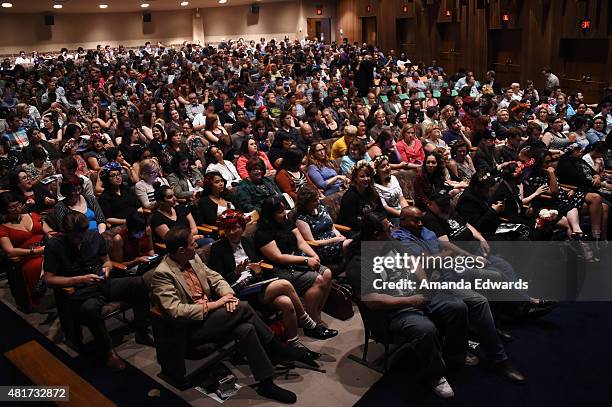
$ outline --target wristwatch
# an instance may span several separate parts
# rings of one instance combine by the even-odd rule
[[[306,257],[305,256],[304,263],[306,265],[308,265],[308,259],[310,258]]]

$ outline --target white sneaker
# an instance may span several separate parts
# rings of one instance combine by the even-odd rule
[[[432,389],[435,394],[440,397],[446,399],[454,397],[454,392],[447,380],[444,376],[443,376],[438,379],[432,380]]]

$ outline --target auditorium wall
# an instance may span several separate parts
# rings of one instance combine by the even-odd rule
[[[427,0],[338,0],[336,13],[338,26],[349,41],[363,42],[364,38],[364,18],[374,17],[377,29],[377,45],[386,51],[392,49],[407,52],[411,60],[429,63],[434,57],[451,72],[461,67],[472,70],[481,78],[488,69],[495,69],[503,82],[534,80],[539,87],[542,82],[541,67],[551,66],[561,80],[562,86],[571,91],[582,90],[591,101],[596,101],[604,87],[612,83],[612,3],[608,0]],[[579,26],[584,19],[592,25],[585,31]],[[591,80],[584,81],[583,76],[590,76]]]
[[[192,39],[192,19],[190,10],[179,10],[175,11],[153,11],[151,23],[144,23],[142,13],[54,14],[54,25],[50,26],[44,25],[44,14],[22,14],[4,13],[0,14],[0,53],[12,53],[24,50],[54,51],[64,47],[75,49],[79,46],[86,48],[94,48],[98,44],[134,46],[143,44],[146,39],[154,43],[158,41],[169,43],[178,43]]]
[[[24,50],[55,51],[63,47],[75,49],[79,46],[86,48],[93,48],[98,44],[137,46],[148,40],[152,42],[179,43],[186,41],[196,41],[216,43],[223,39],[240,38],[257,40],[261,37],[269,38],[289,36],[291,38],[303,38],[306,34],[306,18],[330,18],[332,22],[332,39],[335,39],[336,28],[335,21],[336,4],[333,0],[310,0],[301,2],[290,1],[259,4],[259,13],[251,13],[251,5],[207,8],[195,10],[151,11],[151,22],[144,23],[142,12],[79,14],[55,13],[53,26],[44,25],[44,14],[23,14],[0,12],[0,54],[11,54]],[[316,9],[321,6],[322,14],[317,16]]]

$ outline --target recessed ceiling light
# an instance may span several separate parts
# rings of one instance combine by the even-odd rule
[[[151,5],[148,3],[142,3],[141,6],[141,8],[147,8]]]
[[[9,8],[13,7],[13,4],[8,2],[5,2],[1,4],[1,7],[5,8]]]
[[[182,6],[186,6],[189,5],[189,2],[187,1],[183,1],[179,4]]]
[[[59,4],[54,4],[53,7],[55,9],[62,9],[63,7],[63,5]]]
[[[104,9],[108,8],[108,5],[104,4],[100,4],[99,7],[99,8]]]
[[[218,3],[223,4],[227,3],[227,0],[218,0]]]

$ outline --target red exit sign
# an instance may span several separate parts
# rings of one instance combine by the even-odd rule
[[[580,25],[581,29],[586,30],[587,30],[591,29],[591,20],[582,20],[580,23]]]

